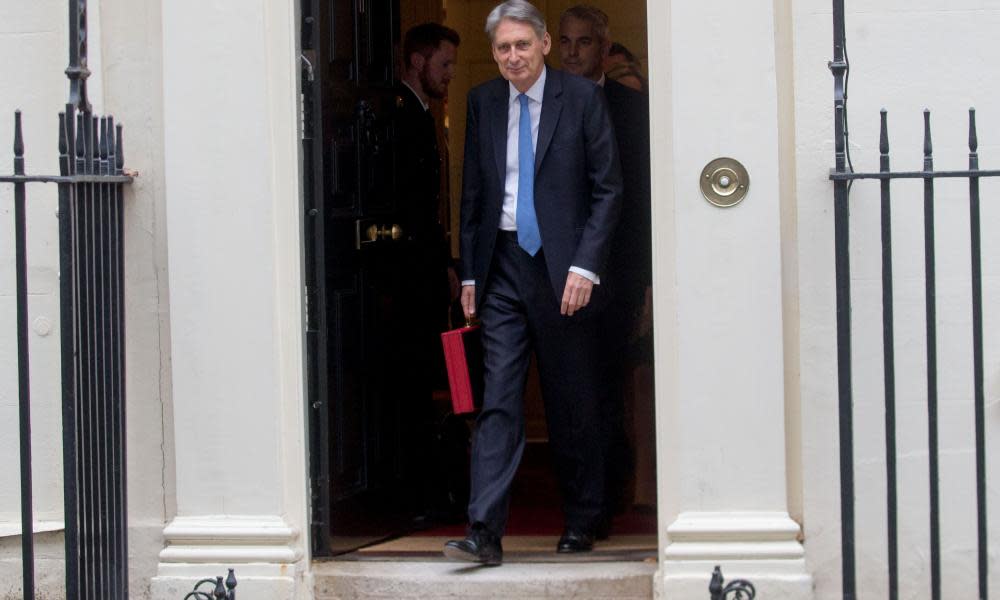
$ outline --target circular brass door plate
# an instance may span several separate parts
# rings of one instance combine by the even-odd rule
[[[700,188],[704,197],[713,205],[725,208],[734,206],[744,199],[749,189],[749,176],[745,167],[737,160],[725,157],[721,157],[713,160],[706,165],[701,173],[700,180]]]

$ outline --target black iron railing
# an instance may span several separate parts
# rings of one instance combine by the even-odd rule
[[[709,586],[710,600],[755,600],[756,596],[755,586],[751,582],[741,579],[737,579],[726,583],[721,571],[720,566],[715,566],[712,575]]]
[[[23,597],[35,598],[33,530],[29,367],[26,218],[27,183],[57,183],[58,203],[62,403],[66,585],[66,599],[123,599],[128,597],[125,435],[124,264],[123,187],[133,179],[124,170],[122,130],[110,117],[93,116],[86,94],[87,65],[86,0],[70,0],[70,64],[66,72],[70,80],[70,101],[58,120],[59,176],[26,175],[24,171],[25,150],[20,110],[15,113],[14,174],[0,177],[0,182],[14,185],[15,241],[22,531]]]
[[[237,585],[234,569],[228,569],[228,575],[224,582],[222,576],[216,576],[214,579],[210,578],[203,579],[196,583],[192,591],[184,596],[184,600],[235,600],[236,596],[235,589]]]
[[[899,593],[898,551],[896,413],[891,220],[891,181],[898,179],[923,179],[923,197],[928,440],[929,500],[929,543],[930,599],[941,600],[940,496],[938,420],[938,362],[935,251],[935,180],[943,178],[968,178],[969,189],[973,359],[973,373],[976,469],[978,587],[980,600],[988,599],[987,571],[986,494],[984,399],[980,201],[979,184],[982,178],[1000,176],[1000,170],[981,170],[979,164],[975,109],[969,109],[969,169],[954,171],[934,171],[930,111],[924,111],[923,171],[891,172],[890,165],[887,111],[881,111],[880,171],[856,174],[851,167],[846,103],[848,68],[843,0],[833,0],[834,60],[829,64],[834,76],[835,142],[835,166],[829,175],[834,185],[837,337],[840,438],[842,577],[842,594],[844,599],[856,599],[854,458],[853,453],[853,406],[851,343],[851,287],[849,243],[849,198],[852,182],[865,179],[879,179],[881,190],[882,299],[885,424],[885,454],[887,478],[888,599],[897,600]]]
[[[127,545],[126,534],[123,245],[123,185],[133,179],[123,171],[122,130],[110,117],[95,117],[85,111],[73,119],[73,106],[68,104],[66,113],[59,114],[60,176],[29,176],[24,174],[24,148],[20,111],[15,114],[15,168],[12,176],[0,176],[0,182],[14,184],[19,413],[20,426],[23,589],[25,598],[34,598],[34,572],[30,409],[26,227],[26,185],[35,182],[53,182],[59,185],[59,249],[62,403],[67,596],[71,598],[127,598]],[[75,148],[72,159],[68,148]]]

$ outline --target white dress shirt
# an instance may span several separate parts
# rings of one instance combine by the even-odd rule
[[[519,168],[519,132],[521,111],[519,98],[520,93],[512,83],[508,83],[509,87],[507,130],[506,173],[503,205],[499,228],[506,231],[516,231],[516,214],[518,198]],[[537,141],[547,69],[543,67],[542,72],[538,79],[525,93],[529,98],[528,107],[531,123],[532,147],[537,150]]]
[[[509,88],[507,131],[506,173],[503,202],[499,228],[505,231],[517,231],[516,218],[518,196],[519,166],[518,141],[521,111],[519,97],[520,93],[512,83],[508,82]],[[532,147],[537,150],[537,142],[547,68],[544,67],[537,81],[524,93],[529,97],[528,106],[531,123]],[[596,284],[600,284],[600,279],[595,273],[572,265],[569,270],[588,279]],[[475,285],[475,280],[463,280],[461,285]]]

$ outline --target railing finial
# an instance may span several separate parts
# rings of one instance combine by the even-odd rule
[[[710,595],[710,600],[754,600],[756,596],[755,586],[751,582],[741,579],[734,580],[724,585],[725,582],[719,565],[715,565],[709,587]]]
[[[99,146],[98,150],[99,154],[99,163],[98,172],[101,174],[107,174],[109,151],[108,134],[109,134],[107,117],[101,117],[99,121]]]
[[[889,151],[889,145],[887,127],[887,110],[883,107],[880,111],[880,140],[879,145],[880,153],[884,156],[888,155]]]
[[[234,591],[237,586],[237,582],[233,568],[228,568],[228,575],[225,584],[231,598],[235,598],[235,591]]]
[[[235,589],[237,585],[234,569],[230,568],[228,571],[228,575],[224,580],[222,576],[217,576],[213,579],[208,577],[197,582],[193,590],[184,596],[184,600],[235,600]],[[202,586],[208,586],[209,591],[201,591]]]
[[[115,158],[116,156],[115,165],[115,174],[119,175],[123,173],[124,166],[123,145],[123,125],[117,124],[115,131],[115,145],[116,151]]]
[[[24,175],[24,147],[22,129],[21,110],[15,110],[15,130],[13,150],[14,150],[14,173],[17,175]]]
[[[70,81],[70,89],[69,102],[81,112],[91,112],[91,106],[87,96],[86,81],[90,74],[87,64],[87,0],[69,0],[69,65],[65,72]]]
[[[100,150],[100,140],[99,117],[91,115],[89,119],[90,123],[90,143],[88,160],[90,165],[90,172],[95,174],[99,172]]]
[[[75,138],[75,152],[74,154],[76,161],[77,172],[81,172],[85,154],[86,136],[84,116],[83,113],[77,113],[77,122]]]
[[[58,116],[59,121],[58,146],[60,157],[66,156],[68,152],[68,147],[66,127],[66,115],[64,112],[60,112]]]
[[[970,106],[969,113],[969,146],[970,154],[976,154],[978,147],[978,142],[977,138],[975,108]]]
[[[931,128],[930,125],[930,110],[925,108],[923,113],[924,121],[924,154],[925,160],[930,159],[932,155]]]

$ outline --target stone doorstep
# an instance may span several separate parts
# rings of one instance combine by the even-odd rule
[[[653,580],[657,567],[655,562],[530,563],[507,563],[498,567],[485,567],[439,560],[423,562],[383,561],[336,561],[313,563],[312,575],[315,600],[326,600],[364,598],[396,599],[417,598],[424,600],[458,598],[518,599],[581,598],[594,599],[649,600],[653,599]]]

